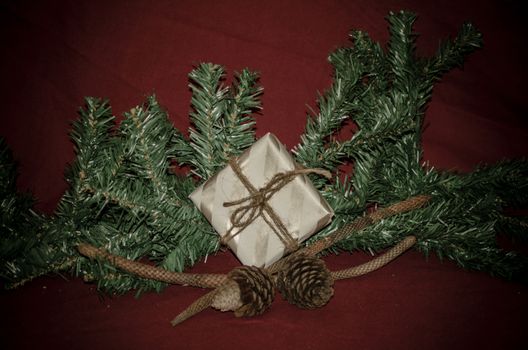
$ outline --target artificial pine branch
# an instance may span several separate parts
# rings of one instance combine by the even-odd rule
[[[196,178],[205,179],[255,141],[253,112],[260,110],[260,87],[255,73],[244,69],[230,86],[224,84],[224,68],[207,62],[190,73],[192,97],[191,127],[188,139],[169,122],[167,115],[153,96],[126,114],[122,123],[116,127],[108,102],[88,97],[72,132],[76,157],[67,174],[69,189],[60,201],[54,216],[46,218],[31,212],[31,199],[17,194],[14,185],[14,168],[4,145],[0,145],[2,196],[1,276],[15,285],[46,273],[72,269],[87,280],[97,281],[99,288],[112,293],[121,293],[131,290],[161,290],[166,284],[125,274],[103,261],[94,262],[78,256],[74,248],[79,242],[87,242],[129,259],[149,259],[169,271],[180,271],[218,248],[218,236],[187,197],[196,187]],[[461,65],[465,56],[481,46],[482,36],[471,24],[465,24],[456,38],[442,42],[435,57],[416,57],[416,37],[411,28],[417,16],[408,12],[389,13],[390,37],[387,49],[371,40],[365,32],[351,32],[353,47],[339,48],[328,57],[334,68],[334,83],[318,100],[318,111],[309,116],[301,142],[294,150],[298,162],[309,168],[318,167],[334,171],[345,162],[352,162],[353,172],[332,182],[319,178],[314,181],[335,211],[335,218],[329,226],[308,241],[309,245],[331,234],[360,216],[372,206],[386,206],[417,194],[431,194],[432,200],[427,208],[386,219],[334,245],[331,249],[379,251],[393,245],[409,234],[417,236],[417,250],[455,260],[461,267],[486,271],[505,278],[525,278],[528,265],[525,256],[501,250],[495,243],[496,232],[510,232],[518,237],[526,237],[526,219],[505,216],[504,209],[513,206],[525,206],[528,201],[528,161],[515,160],[484,167],[465,175],[437,171],[423,163],[420,143],[424,113],[435,83],[450,69]],[[170,169],[174,160],[191,166],[194,177],[174,175]],[[338,140],[335,136],[346,123],[354,123],[357,130],[349,140]]]
[[[229,96],[226,100],[226,112],[223,117],[223,129],[218,141],[223,143],[222,158],[226,161],[234,155],[239,155],[244,150],[253,144],[255,140],[254,126],[255,121],[251,114],[261,109],[260,100],[259,98],[263,91],[262,87],[257,84],[258,78],[258,74],[245,69],[235,77],[236,80],[229,92]]]
[[[42,225],[44,218],[32,211],[33,199],[27,194],[21,194],[16,192],[16,182],[17,176],[16,165],[12,155],[4,139],[0,137],[0,239],[2,244],[0,244],[0,276],[7,281],[21,280],[25,278],[26,273],[33,274],[45,264],[41,264],[30,271],[24,269],[24,265],[27,259],[42,260],[40,254],[32,251],[32,247],[38,242],[38,228]]]
[[[174,150],[172,140],[175,131],[153,96],[149,97],[146,104],[133,108],[116,131],[108,103],[97,99],[87,98],[85,109],[81,110],[79,120],[73,124],[72,136],[77,156],[68,172],[67,179],[70,187],[59,203],[56,214],[31,230],[18,232],[26,239],[17,238],[18,244],[1,244],[15,248],[12,253],[3,252],[2,257],[16,256],[16,260],[3,263],[2,272],[8,281],[18,283],[46,273],[74,268],[77,273],[89,280],[97,280],[99,287],[109,292],[122,293],[132,288],[143,290],[153,289],[160,290],[164,284],[147,281],[117,273],[113,267],[102,264],[95,265],[86,259],[80,259],[74,248],[80,241],[88,241],[107,248],[133,259],[147,257],[172,270],[180,270],[217,248],[217,238],[186,196],[196,187],[192,178],[173,175],[169,169]]]
[[[106,215],[111,218],[104,228],[98,227],[96,233],[90,231],[86,233],[87,237],[99,236],[99,243],[90,241],[132,259],[146,256],[170,271],[181,271],[218,247],[217,238],[210,227],[187,197],[195,187],[195,182],[190,178],[168,174],[169,159],[173,157],[194,167],[193,172],[198,175],[206,176],[214,171],[220,163],[238,153],[254,140],[253,121],[250,114],[260,106],[258,98],[262,90],[256,83],[257,75],[245,69],[237,78],[237,82],[230,87],[222,87],[223,67],[204,63],[190,74],[193,97],[192,103],[194,112],[190,115],[195,128],[190,130],[190,142],[186,141],[181,133],[174,129],[153,97],[149,98],[146,105],[137,107],[127,114],[119,129],[118,139],[115,143],[116,147],[123,150],[124,158],[119,160],[122,176],[110,177],[105,186],[96,186],[89,191],[107,203]],[[112,267],[105,264],[98,266],[78,266],[78,272],[98,281],[100,287],[108,291],[123,292],[133,287],[142,290],[163,288],[163,284],[141,280],[130,276],[120,276]],[[125,232],[132,232],[136,238],[132,240]]]
[[[123,157],[120,176],[111,176],[115,172],[110,172],[104,186],[95,186],[92,190],[93,196],[101,195],[106,207],[101,222],[105,221],[105,225],[99,225],[86,232],[84,236],[91,238],[98,237],[98,241],[94,242],[134,259],[147,257],[159,263],[169,270],[180,270],[216,248],[216,236],[211,235],[211,230],[197,214],[195,208],[187,197],[194,188],[194,183],[190,178],[173,175],[169,170],[174,151],[173,137],[176,133],[166,114],[160,107],[154,97],[150,97],[145,105],[136,107],[126,114],[117,134],[115,143],[123,149]],[[77,268],[80,273],[98,281],[100,287],[108,291],[123,292],[133,287],[144,291],[153,288],[160,290],[164,284],[143,281],[127,276],[120,276],[110,266],[102,265],[96,269],[89,263]]]
[[[152,95],[143,105],[137,106],[127,113],[117,129],[114,124],[114,119],[107,101],[91,98],[86,98],[86,108],[80,111],[80,118],[73,124],[72,137],[77,157],[66,174],[70,188],[58,204],[56,215],[25,233],[26,241],[17,238],[18,245],[9,244],[13,252],[3,252],[2,257],[16,256],[18,260],[3,263],[2,272],[17,269],[16,273],[4,274],[7,279],[15,282],[29,279],[45,273],[74,268],[76,273],[87,280],[95,280],[100,288],[111,293],[122,293],[134,288],[142,291],[151,289],[160,290],[165,284],[120,273],[110,264],[95,264],[78,256],[72,248],[83,240],[105,248],[131,259],[149,258],[169,271],[181,271],[218,247],[218,238],[188,198],[196,185],[192,178],[173,174],[170,170],[172,159],[176,158],[193,166],[196,173],[207,174],[215,170],[215,166],[204,152],[209,147],[208,154],[217,157],[216,166],[228,158],[239,153],[254,141],[254,121],[250,114],[260,108],[259,97],[263,89],[257,85],[257,74],[244,69],[231,87],[222,87],[223,70],[220,66],[204,64],[191,73],[194,111],[192,119],[196,129],[191,131],[191,143],[187,142],[181,133],[172,126],[166,114]]]
[[[297,158],[300,163],[309,164],[318,156],[334,160],[352,160],[354,169],[351,178],[345,178],[343,185],[319,184],[336,213],[334,223],[309,241],[320,239],[372,204],[387,204],[418,193],[429,193],[435,196],[429,209],[389,220],[344,241],[337,246],[342,249],[378,251],[393,245],[407,234],[416,234],[418,241],[417,248],[427,254],[434,253],[453,260],[465,268],[489,271],[495,275],[511,278],[526,274],[528,263],[524,257],[511,252],[504,252],[496,245],[495,238],[498,228],[508,228],[514,233],[523,232],[523,226],[504,216],[501,211],[508,205],[526,205],[528,190],[525,161],[502,162],[467,175],[448,174],[427,168],[422,159],[421,138],[423,113],[432,93],[433,84],[450,69],[461,65],[465,56],[481,46],[482,42],[481,34],[470,24],[465,24],[456,38],[442,43],[436,55],[430,58],[416,57],[415,43],[416,37],[412,30],[416,15],[406,12],[389,14],[390,38],[386,52],[372,43],[366,34],[359,32],[353,33],[354,47],[339,49],[333,55],[335,82],[350,76],[349,81],[355,81],[357,88],[349,88],[351,95],[343,95],[332,88],[326,93],[318,115],[308,120],[306,134],[297,148]],[[349,140],[337,141],[328,133],[317,143],[310,142],[312,132],[332,121],[339,120],[339,116],[328,117],[326,110],[327,101],[338,101],[344,105],[354,106],[352,115],[342,115],[355,123],[359,129]],[[361,77],[357,78],[357,66],[365,67]],[[310,146],[310,153],[303,151]]]
[[[125,118],[120,127],[120,134],[125,140],[125,156],[128,163],[129,176],[135,176],[143,179],[148,182],[158,199],[165,197],[174,198],[175,192],[167,186],[166,175],[169,162],[171,156],[170,151],[170,143],[173,131],[173,127],[168,120],[165,112],[161,109],[154,96],[150,96],[146,105],[133,108],[130,112],[125,114]],[[180,202],[175,198],[172,205],[179,206]]]
[[[76,257],[73,247],[66,243],[74,237],[78,227],[88,224],[94,220],[94,209],[93,204],[83,193],[83,188],[95,171],[94,166],[99,147],[104,147],[106,134],[112,125],[112,117],[108,104],[97,99],[86,98],[86,109],[80,111],[81,118],[73,124],[72,138],[76,152],[78,156],[67,172],[66,180],[70,185],[70,190],[66,192],[59,203],[56,217],[46,220],[35,215],[25,228],[18,227],[16,233],[18,237],[13,243],[8,236],[2,235],[2,247],[11,247],[10,251],[2,253],[2,274],[9,285],[16,286],[46,273],[59,271],[71,267]],[[30,208],[19,208],[17,222],[24,218],[29,218],[32,212]],[[10,206],[2,204],[3,210]]]
[[[441,75],[456,67],[461,67],[464,61],[463,58],[475,49],[482,47],[483,42],[481,33],[470,23],[465,23],[460,30],[457,36],[454,40],[448,40],[441,43],[436,55],[428,59],[423,60],[423,71],[429,78],[440,79]]]
[[[225,111],[225,100],[228,94],[228,89],[222,85],[221,80],[224,75],[224,69],[220,66],[209,63],[200,65],[188,75],[192,82],[189,86],[193,92],[191,102],[193,110],[190,115],[190,119],[194,126],[190,131],[190,142],[189,146],[183,146],[190,148],[189,159],[183,158],[183,153],[179,158],[182,163],[189,163],[196,168],[195,174],[205,179],[214,174],[214,171],[222,165],[224,160],[220,158],[221,151],[215,141],[221,127],[221,118]]]
[[[390,37],[389,42],[389,48],[387,54],[388,61],[391,68],[393,89],[399,92],[407,91],[412,89],[413,83],[411,79],[415,77],[415,43],[416,35],[412,30],[412,26],[416,19],[416,14],[409,12],[402,11],[397,14],[391,12],[388,17]]]
[[[218,65],[206,63],[200,65],[188,75],[191,81],[189,86],[193,93],[191,101],[193,110],[189,116],[194,127],[189,129],[189,143],[180,135],[175,138],[175,147],[178,161],[183,164],[189,164],[195,168],[191,171],[201,179],[208,179],[232,157],[237,155],[254,142],[254,120],[250,114],[261,108],[259,98],[263,89],[257,85],[258,75],[246,69],[235,78],[236,82],[231,86],[223,86],[224,68]]]

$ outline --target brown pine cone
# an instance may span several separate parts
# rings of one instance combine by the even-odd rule
[[[322,260],[315,257],[304,255],[299,255],[290,257],[285,268],[278,272],[277,277],[277,287],[285,299],[289,302],[302,308],[311,309],[320,307],[325,305],[333,295],[334,291],[332,287],[334,281],[329,271]]]
[[[249,317],[262,314],[271,304],[274,298],[275,290],[273,282],[270,275],[265,269],[249,266],[243,266],[233,270],[229,273],[228,278],[236,282],[240,290],[240,300],[242,305],[234,311],[236,317]]]

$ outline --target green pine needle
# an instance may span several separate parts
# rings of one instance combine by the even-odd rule
[[[236,75],[233,83],[226,86],[224,67],[204,62],[189,74],[192,97],[188,138],[174,127],[154,96],[125,114],[122,122],[117,126],[108,101],[88,97],[70,133],[77,156],[65,175],[70,187],[60,200],[55,215],[46,217],[33,213],[31,196],[16,193],[16,167],[4,141],[0,139],[0,275],[12,288],[43,274],[69,270],[89,281],[95,281],[100,289],[110,293],[161,291],[166,285],[127,274],[102,261],[93,261],[79,256],[75,248],[78,243],[86,242],[134,260],[147,259],[168,270],[179,272],[218,249],[218,237],[203,216],[188,198],[199,182],[208,178],[255,141],[255,112],[259,112],[262,89],[258,84],[258,75],[246,69]],[[464,268],[484,271],[508,279],[526,279],[528,263],[525,256],[502,250],[496,243],[497,233],[511,234],[517,241],[527,241],[527,220],[523,217],[506,215],[504,209],[527,206],[528,198],[528,162],[524,160],[504,161],[463,175],[438,171],[425,164],[422,158],[421,137],[424,113],[435,83],[450,69],[461,66],[466,56],[482,45],[482,35],[470,24],[464,24],[456,38],[442,42],[434,57],[416,57],[415,14],[403,11],[388,15],[390,38],[386,48],[370,39],[367,33],[355,30],[350,34],[353,46],[337,49],[328,56],[334,70],[334,81],[330,88],[317,98],[318,109],[308,116],[305,132],[294,150],[297,162],[307,167],[325,168],[338,174],[337,168],[346,162],[352,164],[353,171],[332,181],[313,177],[314,183],[336,212],[333,222],[307,242],[313,242],[351,221],[373,206],[385,206],[417,194],[431,194],[432,202],[425,208],[384,220],[340,242],[332,251],[379,251],[395,244],[406,235],[413,234],[418,238],[416,248],[426,255],[433,254],[452,260]],[[338,140],[336,135],[346,123],[354,123],[358,129],[350,139]],[[191,166],[191,176],[176,176],[171,169],[175,162]]]
[[[353,162],[353,173],[337,186],[319,179],[317,185],[334,208],[336,215],[334,223],[312,238],[309,242],[319,239],[362,213],[372,205],[387,205],[417,194],[428,193],[434,196],[433,202],[428,208],[387,220],[341,242],[337,248],[350,251],[357,250],[378,251],[394,245],[406,235],[412,234],[418,237],[417,248],[426,254],[432,253],[456,261],[461,267],[486,271],[505,278],[520,278],[526,274],[528,266],[526,258],[513,252],[505,252],[497,246],[495,239],[497,233],[504,232],[526,237],[525,221],[504,216],[503,209],[509,206],[525,206],[528,193],[527,161],[516,160],[482,168],[466,175],[443,173],[427,167],[422,160],[421,136],[424,111],[431,96],[434,83],[447,71],[462,64],[464,57],[482,45],[482,35],[470,24],[465,24],[456,38],[442,42],[435,56],[426,58],[416,57],[416,36],[411,29],[417,17],[410,12],[389,13],[390,37],[387,51],[372,42],[364,32],[352,32],[353,47],[337,49],[329,58],[334,67],[334,85],[318,100],[319,112],[308,119],[305,133],[295,150],[298,162],[308,167],[317,166],[333,170],[344,161]],[[345,120],[355,123],[358,129],[350,139],[337,141],[334,136]]]

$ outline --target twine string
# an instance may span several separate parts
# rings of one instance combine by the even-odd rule
[[[232,213],[230,218],[231,226],[222,239],[222,243],[226,244],[250,225],[256,218],[261,217],[279,238],[286,248],[288,252],[295,251],[298,247],[298,242],[288,231],[285,225],[275,211],[268,202],[272,197],[275,194],[299,175],[312,173],[331,178],[331,174],[328,170],[311,168],[305,169],[297,169],[285,172],[275,174],[262,188],[258,189],[253,186],[238,164],[236,160],[233,158],[228,162],[235,174],[250,194],[237,200],[222,203],[226,207],[238,206]]]

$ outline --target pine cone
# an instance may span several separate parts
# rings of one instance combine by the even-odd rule
[[[323,306],[329,301],[334,292],[332,286],[334,281],[329,271],[322,260],[311,256],[303,255],[298,255],[291,258],[283,270],[279,271],[277,278],[277,287],[285,299],[289,302],[302,308],[311,309]]]
[[[237,282],[231,279],[227,279],[225,283],[217,288],[216,292],[211,304],[212,307],[221,311],[234,311],[240,308],[243,304],[240,298],[240,288]]]
[[[248,266],[243,266],[233,270],[229,273],[228,278],[236,282],[240,290],[240,300],[242,305],[234,311],[236,317],[249,317],[262,314],[271,304],[274,298],[275,291],[273,282],[268,272],[264,269]]]

